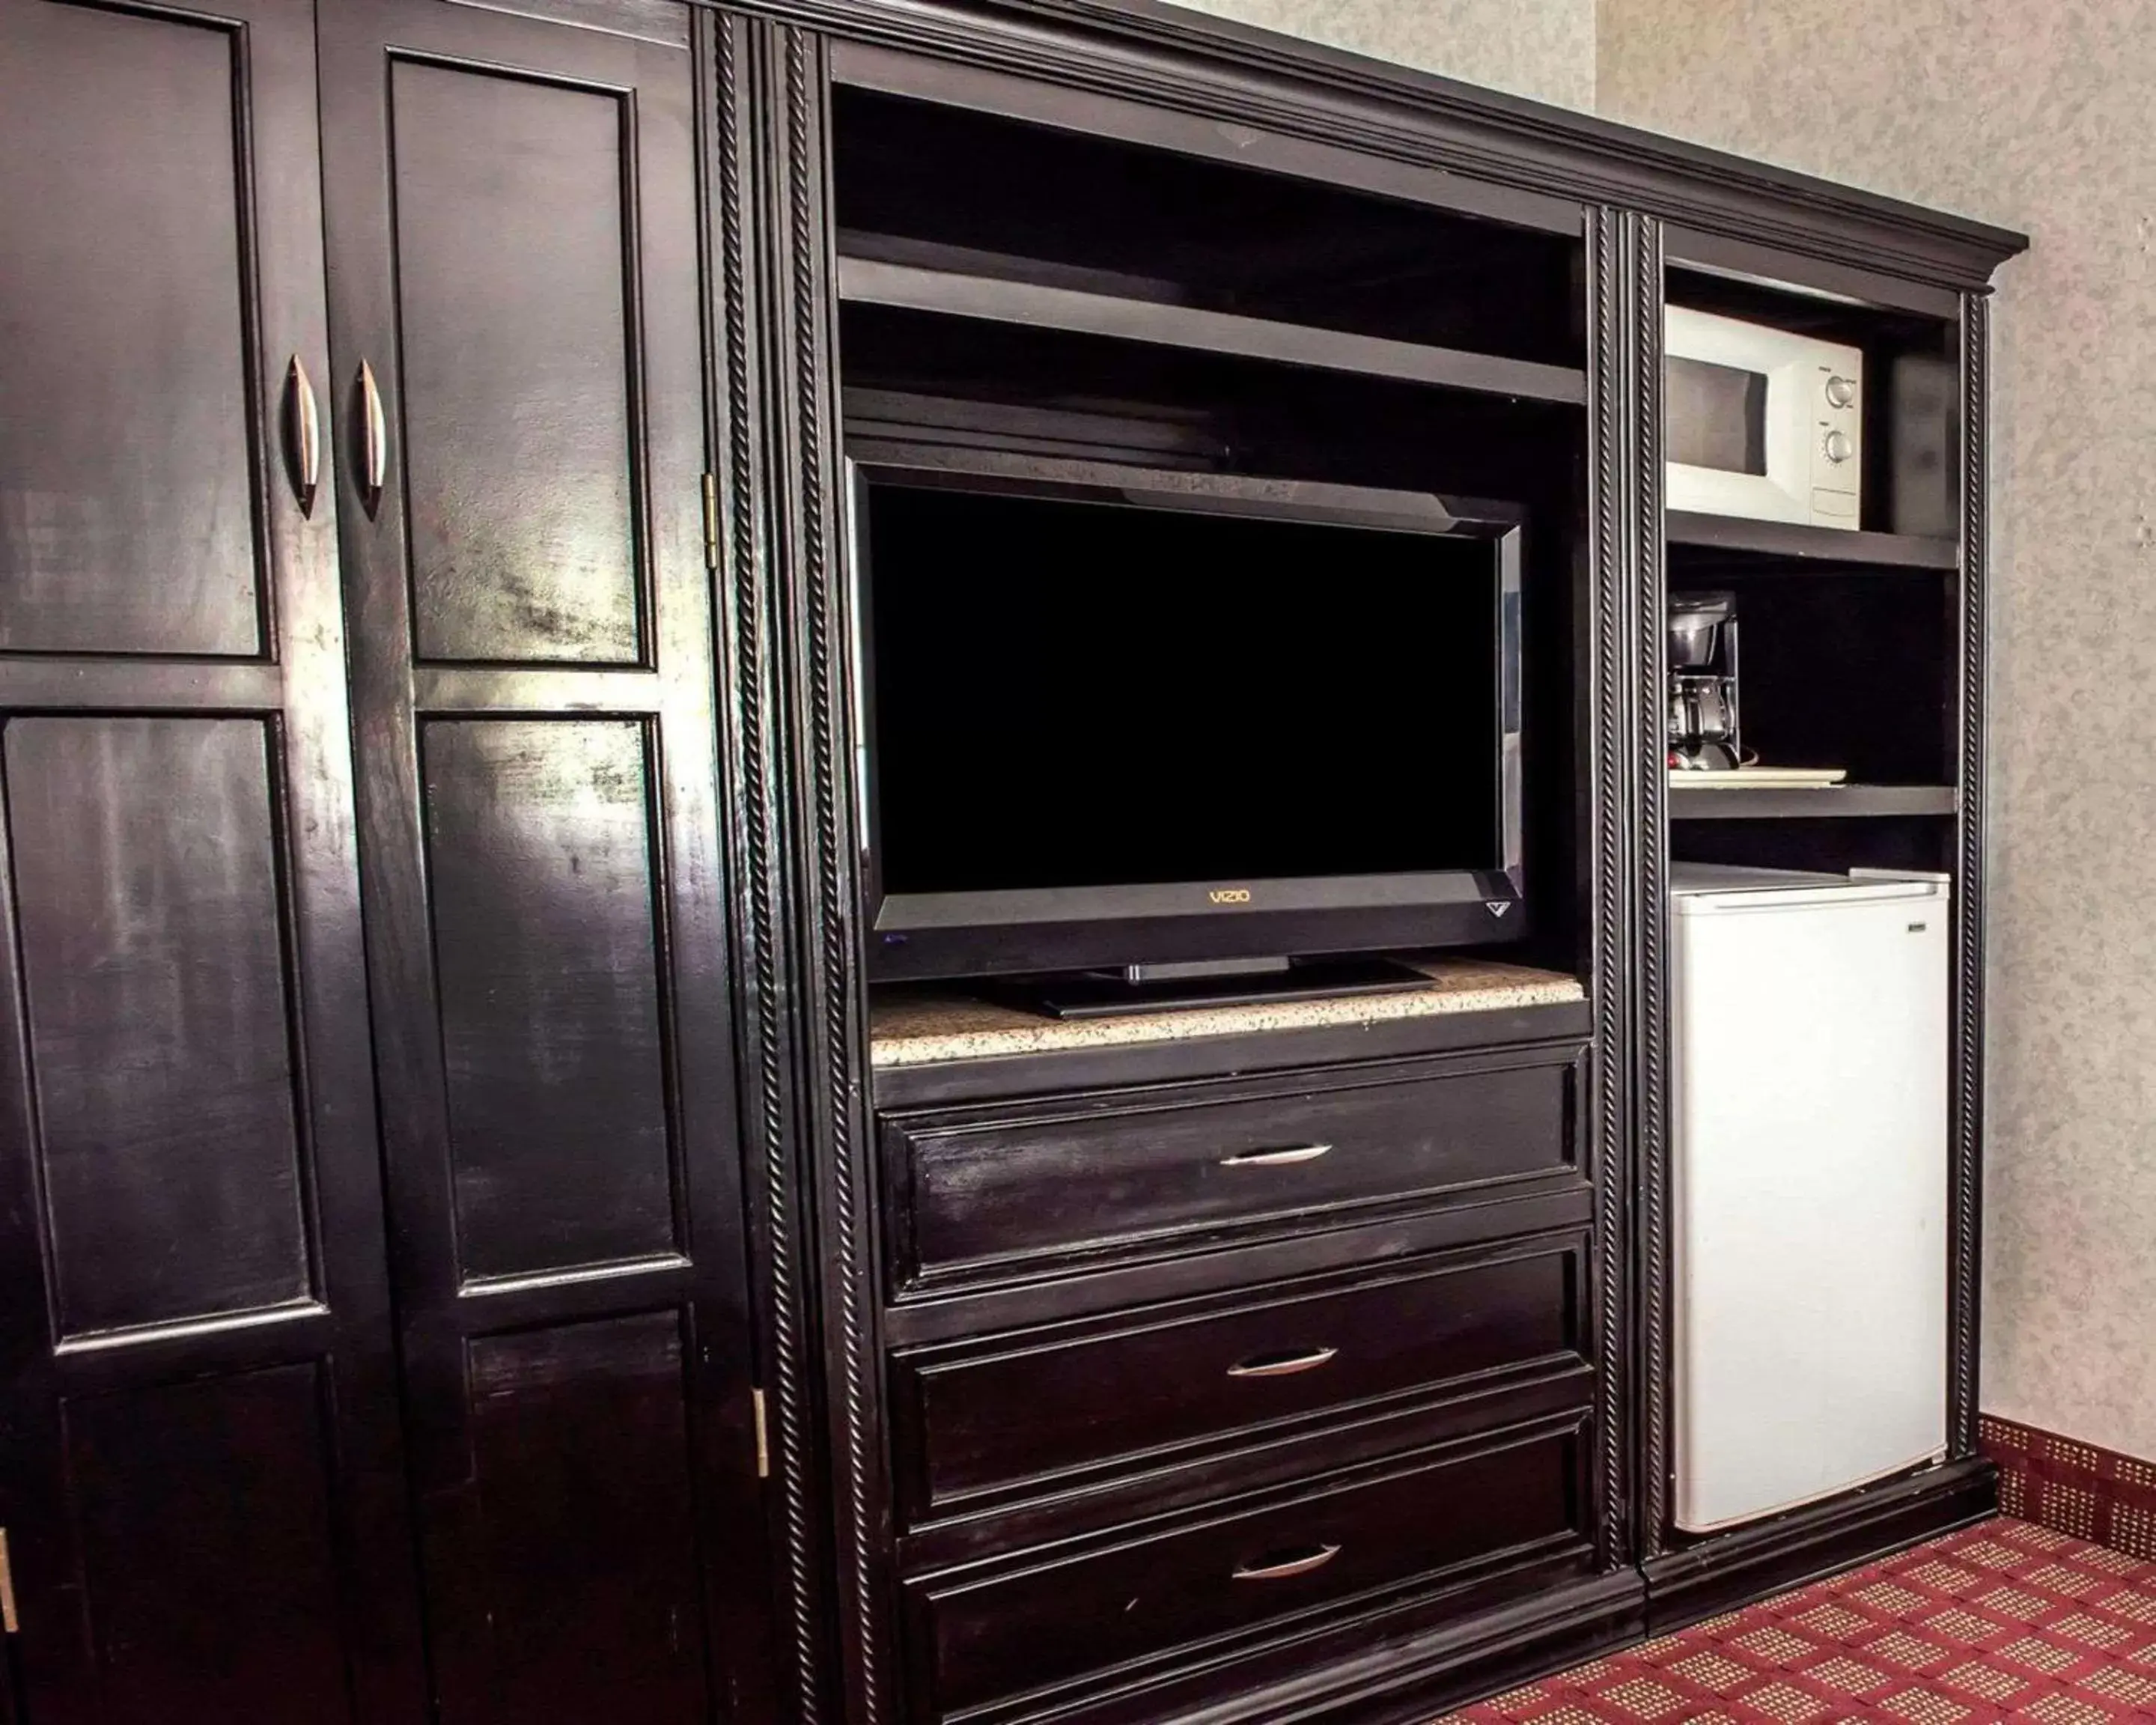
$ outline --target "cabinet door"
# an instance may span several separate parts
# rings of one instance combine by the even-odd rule
[[[711,591],[701,535],[706,435],[690,13],[673,4],[572,8],[604,28],[573,28],[519,13],[572,10],[537,0],[502,9],[373,0],[322,8],[327,211],[339,410],[354,425],[341,463],[369,953],[430,1645],[443,1718],[454,1725],[608,1718],[684,1725],[752,1708],[763,1558],[754,1434],[716,757]]]
[[[311,0],[217,0],[214,9],[15,0],[0,21],[0,1516],[12,1545],[28,1716],[43,1725],[295,1725],[414,1719],[424,1704],[369,1063],[333,496],[304,494],[309,464],[334,459],[335,429],[305,411],[328,374]]]

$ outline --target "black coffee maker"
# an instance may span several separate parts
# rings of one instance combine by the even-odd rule
[[[1667,660],[1670,681],[1668,732],[1669,766],[1676,770],[1731,770],[1743,763],[1738,701],[1738,630],[1733,595],[1726,592],[1674,594],[1669,604]]]

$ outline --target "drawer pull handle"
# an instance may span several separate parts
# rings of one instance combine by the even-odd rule
[[[1274,1378],[1294,1375],[1321,1367],[1337,1357],[1338,1350],[1332,1347],[1321,1347],[1300,1354],[1265,1357],[1262,1355],[1227,1368],[1227,1375],[1235,1378]]]
[[[1322,1545],[1305,1554],[1265,1564],[1237,1566],[1231,1576],[1236,1581],[1268,1581],[1290,1579],[1308,1574],[1328,1563],[1342,1548],[1338,1543]]]
[[[1316,1143],[1269,1151],[1238,1153],[1219,1159],[1221,1166],[1233,1168],[1274,1167],[1291,1165],[1314,1161],[1329,1153],[1333,1147],[1326,1143]]]

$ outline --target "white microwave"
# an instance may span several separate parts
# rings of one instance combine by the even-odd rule
[[[1860,526],[1863,456],[1863,357],[1861,350],[1729,318],[1675,306],[1666,309],[1665,417],[1667,505],[1677,510],[1852,529]]]

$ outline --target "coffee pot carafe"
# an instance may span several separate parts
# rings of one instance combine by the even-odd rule
[[[1733,595],[1725,593],[1673,594],[1669,605],[1667,658],[1669,672],[1668,765],[1681,770],[1731,770],[1743,763],[1738,691],[1738,628]]]

